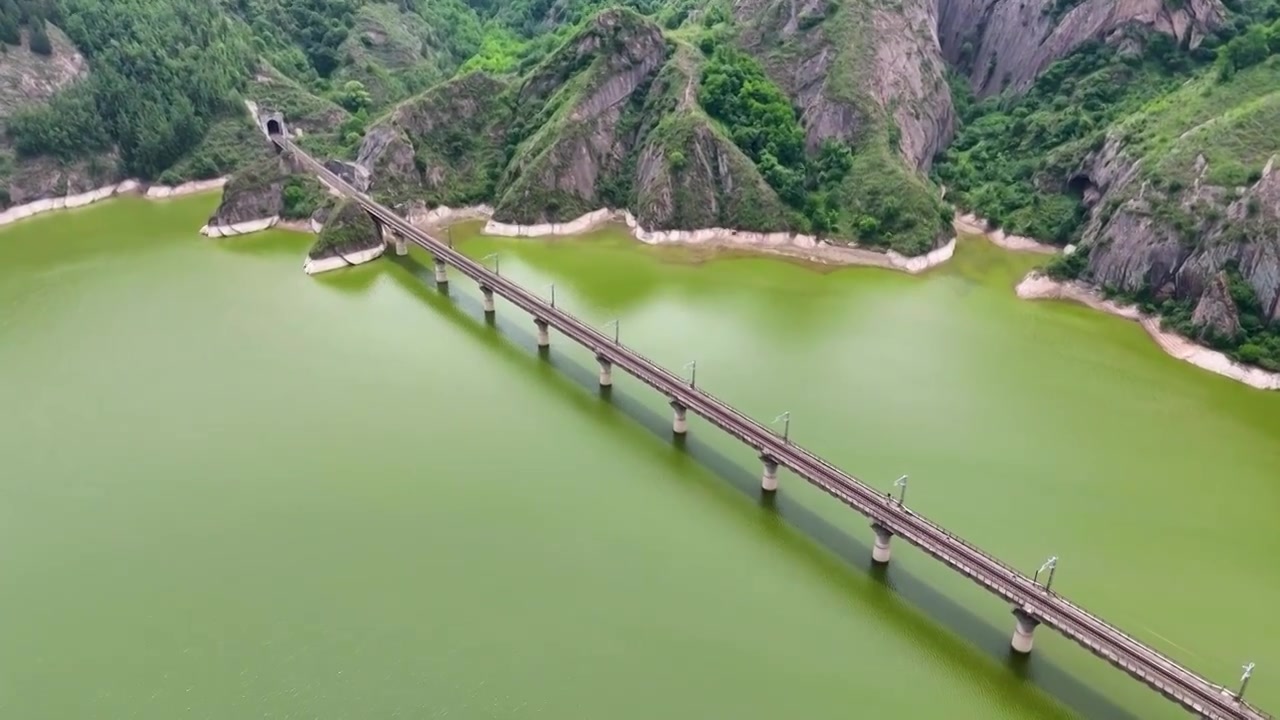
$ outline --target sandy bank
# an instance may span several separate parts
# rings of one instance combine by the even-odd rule
[[[762,233],[720,228],[692,230],[653,231],[642,227],[630,212],[600,209],[568,222],[532,225],[510,224],[489,220],[482,231],[488,235],[512,237],[548,237],[582,234],[610,222],[624,222],[632,236],[641,242],[652,245],[678,245],[744,249],[825,264],[873,266],[916,274],[941,264],[951,258],[955,249],[955,239],[923,256],[908,257],[891,250],[882,252],[854,246],[834,245],[813,236],[786,232]]]
[[[131,194],[141,194],[148,199],[156,200],[172,198],[217,189],[226,184],[228,178],[223,177],[209,180],[196,181],[175,186],[147,185],[140,181],[131,179],[85,192],[61,197],[43,199],[11,207],[0,213],[0,227],[50,211],[83,207],[118,195]]]
[[[1061,249],[1056,246],[1038,241],[1029,237],[1008,234],[998,228],[992,229],[988,221],[972,213],[964,214],[957,213],[953,220],[953,226],[957,233],[981,235],[997,246],[1013,251],[1032,252],[1044,254],[1057,254]]]
[[[1024,299],[1040,299],[1073,301],[1101,311],[1139,322],[1148,335],[1169,355],[1203,369],[1260,389],[1280,390],[1280,374],[1241,364],[1222,353],[1197,344],[1179,335],[1162,330],[1158,318],[1146,315],[1134,306],[1122,305],[1103,297],[1099,292],[1080,283],[1058,281],[1034,271],[1023,279],[1016,288],[1017,296]]]

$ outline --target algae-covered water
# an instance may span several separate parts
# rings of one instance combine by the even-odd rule
[[[484,322],[475,288],[458,278],[446,297],[426,282],[431,264],[418,254],[311,279],[299,270],[310,238],[280,231],[214,242],[195,234],[216,199],[204,196],[158,204],[130,198],[0,229],[0,718],[766,718],[1182,718],[1181,710],[1044,628],[1029,662],[1009,656],[1010,609],[901,543],[887,572],[870,569],[867,522],[785,473],[776,499],[761,498],[753,453],[694,418],[687,444],[673,444],[664,400],[616,373],[611,397],[598,395],[591,356],[555,338],[549,358],[535,352],[532,321],[500,301],[495,325]],[[473,225],[454,236],[476,258],[498,253],[501,271],[600,325],[618,318],[621,339],[674,369],[696,360],[698,383],[765,421],[789,410],[792,437],[881,488],[909,473],[908,504],[1027,570],[1060,556],[1054,588],[1215,679],[1234,685],[1243,661],[1259,663],[1248,696],[1273,713],[1280,708],[1280,527],[1280,399],[1164,357],[1136,325],[1072,306],[1017,301],[1010,287],[1037,259],[965,241],[951,263],[919,278],[869,268],[824,272],[769,258],[717,259],[639,246],[612,231],[556,243],[472,238]]]

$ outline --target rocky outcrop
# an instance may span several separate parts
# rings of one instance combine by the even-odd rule
[[[46,101],[59,91],[87,73],[88,67],[86,60],[75,48],[61,30],[51,24],[45,24],[53,51],[47,56],[32,53],[29,48],[29,31],[22,29],[22,45],[18,47],[5,46],[4,51],[0,56],[0,122],[15,110],[27,105]]]
[[[269,218],[278,219],[283,209],[283,189],[288,170],[282,161],[275,159],[246,169],[236,175],[226,184],[220,204],[211,216],[202,232],[207,235],[222,236],[217,228],[228,228],[249,223],[257,223]]]
[[[1213,279],[1195,307],[1192,317],[1193,324],[1200,330],[1201,339],[1211,339],[1218,338],[1227,339],[1236,337],[1241,329],[1238,310],[1230,294],[1228,276],[1223,272],[1219,272]]]
[[[1058,18],[1052,10],[1059,0],[939,0],[938,35],[946,60],[966,73],[977,96],[989,96],[1007,88],[1020,92],[1026,90],[1049,65],[1089,41],[1121,42],[1127,28],[1140,27],[1171,36],[1178,44],[1193,48],[1209,33],[1224,23],[1226,12],[1219,0],[1084,0]]]
[[[617,199],[601,197],[605,185],[616,184],[637,141],[637,127],[623,118],[640,116],[649,86],[668,57],[668,45],[658,26],[628,11],[614,10],[598,14],[585,31],[578,33],[527,79],[515,98],[516,133],[524,138],[502,180],[503,189],[495,204],[496,216],[510,222],[535,223],[567,219]]]
[[[1264,322],[1280,321],[1280,169],[1275,161],[1268,163],[1259,181],[1245,188],[1221,188],[1202,182],[1176,192],[1154,186],[1142,172],[1142,163],[1126,155],[1121,141],[1113,134],[1101,150],[1088,157],[1076,177],[1086,178],[1095,198],[1082,244],[1090,249],[1086,278],[1097,285],[1133,294],[1148,294],[1158,302],[1172,298],[1198,303],[1227,266],[1236,267],[1257,295]],[[1211,302],[1199,317],[1221,319],[1221,314],[1209,310],[1219,304]],[[1200,177],[1206,176],[1208,167],[1200,162]]]
[[[359,150],[356,164],[369,172],[369,190],[395,205],[420,201],[433,205],[465,205],[492,199],[495,176],[502,166],[506,139],[512,116],[506,95],[509,88],[505,82],[484,73],[474,72],[446,82],[398,106],[390,115],[367,132]]]
[[[304,272],[311,274],[362,264],[381,256],[385,250],[384,241],[372,219],[357,204],[343,201],[328,217],[304,264]]]
[[[809,148],[814,150],[827,138],[856,143],[871,133],[883,132],[889,123],[896,128],[898,151],[912,169],[927,169],[936,153],[947,145],[953,135],[955,118],[937,34],[937,4],[932,0],[903,0],[892,5],[856,2],[834,3],[823,0],[737,0],[733,13],[743,28],[739,42],[765,65],[772,78],[787,91],[800,109]]]

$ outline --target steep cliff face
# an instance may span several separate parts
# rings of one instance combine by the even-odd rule
[[[1090,213],[1082,241],[1090,256],[1085,277],[1101,286],[1161,302],[1170,299],[1201,303],[1224,268],[1236,268],[1256,296],[1263,322],[1280,320],[1280,137],[1273,129],[1280,126],[1280,61],[1249,69],[1227,85],[1202,77],[1111,131],[1103,147],[1088,157],[1071,178],[1083,190]],[[1222,326],[1221,315],[1206,308],[1196,315],[1213,326]],[[1211,297],[1209,306],[1222,304]],[[1261,95],[1249,91],[1261,87]]]
[[[224,189],[220,203],[208,220],[207,226],[227,226],[279,216],[283,209],[283,187],[289,172],[283,161],[274,159],[245,169],[233,176]]]
[[[516,95],[513,135],[521,140],[501,182],[503,189],[495,206],[496,216],[522,223],[552,222],[569,219],[602,206],[626,204],[632,169],[627,165],[637,142],[640,116],[650,84],[670,52],[661,31],[652,23],[630,12],[612,12],[599,15],[592,24],[546,60],[525,82]]]
[[[498,171],[502,164],[504,144],[511,114],[507,98],[508,84],[484,73],[471,73],[440,85],[398,106],[390,115],[367,132],[359,150],[357,163],[371,171],[371,190],[393,203],[417,201],[430,205],[457,206],[490,201]]]
[[[898,152],[912,169],[926,169],[936,153],[950,141],[954,128],[954,112],[937,35],[937,5],[931,0],[832,2],[825,0],[735,0],[733,14],[741,27],[739,43],[764,63],[771,76],[797,101],[811,151],[828,138],[849,142],[878,141],[877,135],[893,131]]]
[[[1090,40],[1120,41],[1125,27],[1140,26],[1172,36],[1180,46],[1194,48],[1225,20],[1226,12],[1219,0],[1187,0],[1178,3],[1167,0],[1084,0],[1060,15],[1054,9],[1063,5],[1062,0],[938,0],[938,37],[946,60],[966,73],[977,96],[993,95],[1007,88],[1021,93],[1054,62]]]
[[[647,228],[668,229],[722,226],[756,230],[787,230],[790,214],[744,153],[705,114],[697,102],[701,54],[690,46],[670,43],[655,24],[629,11],[603,12],[516,84],[477,71],[452,80],[404,103],[366,134],[356,162],[370,171],[372,192],[392,203],[459,206],[480,203],[494,204],[496,220],[528,224],[565,221],[601,207],[630,208]]]

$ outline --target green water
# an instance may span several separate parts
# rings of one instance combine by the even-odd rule
[[[194,234],[216,200],[205,196],[160,205],[125,199],[0,230],[0,718],[189,718],[1183,718],[1181,710],[1044,628],[1029,662],[1009,657],[1010,609],[901,543],[887,572],[870,570],[867,522],[784,473],[776,501],[760,499],[754,455],[694,418],[687,447],[672,445],[664,400],[620,375],[610,399],[598,396],[590,356],[562,342],[540,359],[529,319],[500,301],[495,328],[484,323],[474,287],[457,280],[447,298],[418,279],[431,265],[419,255],[310,279],[299,270],[309,237],[280,232],[214,242]],[[696,359],[698,383],[765,421],[790,410],[792,437],[881,488],[909,472],[908,504],[1027,570],[1060,555],[1055,588],[1211,677],[1233,685],[1245,660],[1259,663],[1249,697],[1280,712],[1280,527],[1280,395],[1251,390],[1163,356],[1136,325],[1071,306],[1017,301],[1010,286],[1035,260],[969,242],[951,263],[923,278],[858,268],[824,274],[772,259],[730,259],[700,264],[605,234],[575,242],[464,240],[461,247],[478,257],[499,252],[502,273],[536,289],[554,282],[558,303],[601,325],[620,317],[622,340],[674,368]]]

